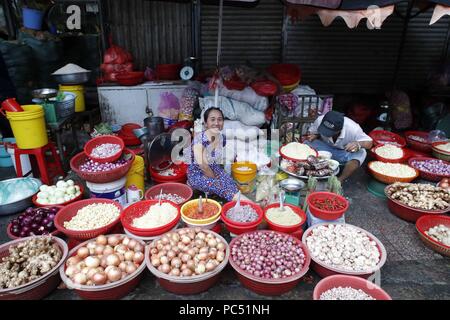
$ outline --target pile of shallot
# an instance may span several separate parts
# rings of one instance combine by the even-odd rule
[[[177,277],[187,277],[204,274],[215,270],[226,258],[227,244],[220,238],[215,233],[197,228],[186,228],[167,233],[157,240],[153,241],[150,245],[150,258],[151,264],[161,272]]]
[[[301,272],[306,259],[305,253],[297,240],[291,236],[273,231],[258,231],[245,234],[236,239],[231,248],[231,254],[230,258],[235,262],[240,269],[254,276],[266,279],[275,279],[291,277]]]
[[[84,285],[91,286],[102,285],[116,282],[136,272],[144,260],[144,246],[138,241],[125,236],[115,235],[105,236],[101,235],[77,250],[76,255],[71,256],[66,262],[65,275],[77,285]]]

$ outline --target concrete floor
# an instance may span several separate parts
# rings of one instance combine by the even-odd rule
[[[346,222],[360,227],[374,234],[383,244],[387,251],[387,260],[381,271],[381,287],[395,299],[422,299],[427,300],[450,299],[450,259],[442,256],[427,248],[418,237],[414,224],[403,221],[390,213],[384,200],[376,197],[367,191],[366,187],[369,177],[362,167],[358,172],[344,184],[345,194],[351,204],[350,208],[346,215]],[[257,299],[298,299],[305,300],[312,299],[312,293],[315,285],[320,279],[313,271],[309,271],[293,291],[278,297],[267,297],[258,295],[244,288],[240,283],[231,267],[227,265],[219,282],[208,291],[201,294],[189,296],[178,296],[165,291],[158,283],[154,276],[147,270],[137,288],[123,299],[139,300],[178,299],[194,300],[215,299],[234,300]],[[75,292],[65,289],[57,289],[46,299],[67,299],[76,300],[80,299]],[[0,244],[8,241],[5,230],[9,221],[18,215],[0,217]],[[4,179],[15,176],[11,170],[0,169],[0,177]]]

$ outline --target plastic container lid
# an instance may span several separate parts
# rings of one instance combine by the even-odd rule
[[[115,191],[120,189],[124,187],[126,183],[126,176],[125,176],[120,179],[112,182],[102,184],[96,183],[94,183],[87,181],[86,182],[87,187],[93,192],[98,193],[106,193]]]

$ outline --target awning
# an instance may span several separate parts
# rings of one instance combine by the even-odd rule
[[[318,15],[323,25],[327,27],[338,17],[341,17],[349,28],[356,28],[362,19],[367,19],[367,27],[370,29],[379,29],[387,17],[391,15],[394,11],[394,4],[386,7],[369,7],[368,9],[360,10],[343,10],[337,9],[333,10],[316,8],[307,6],[288,6],[288,14],[292,20],[301,20],[313,14]]]
[[[305,19],[307,17],[314,14],[318,15],[321,21],[324,26],[329,26],[337,17],[341,17],[349,28],[356,28],[362,19],[368,19],[366,24],[369,29],[379,29],[388,16],[394,12],[395,5],[402,2],[409,2],[413,0],[279,0],[288,7],[288,14],[293,21]],[[420,7],[424,5],[435,4],[434,12],[429,24],[433,24],[445,15],[450,15],[450,0],[430,0],[428,1],[416,1],[416,5]],[[258,5],[260,0],[224,0],[224,5],[254,7]],[[205,4],[213,4],[218,5],[221,0],[200,0]]]

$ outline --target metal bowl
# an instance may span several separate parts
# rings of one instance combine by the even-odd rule
[[[15,202],[2,205],[0,205],[0,216],[3,215],[8,215],[20,212],[33,205],[32,201],[32,197],[39,191],[39,187],[35,193],[27,197]],[[25,179],[23,178],[12,178],[14,179],[10,179],[2,181],[1,183],[7,183],[11,181],[22,179]],[[38,182],[39,186],[42,185],[41,181],[38,179],[33,179],[35,178],[32,179]]]
[[[89,81],[91,71],[87,71],[89,72],[84,72],[68,74],[58,75],[52,75],[58,83],[65,85],[75,85],[84,83]]]
[[[56,97],[58,93],[58,90],[51,88],[45,88],[41,89],[33,90],[32,93],[33,98],[38,99],[46,99],[54,97]]]
[[[304,188],[305,187],[305,183],[299,179],[293,178],[290,178],[283,180],[280,182],[280,186],[284,189],[288,191],[298,191]]]

